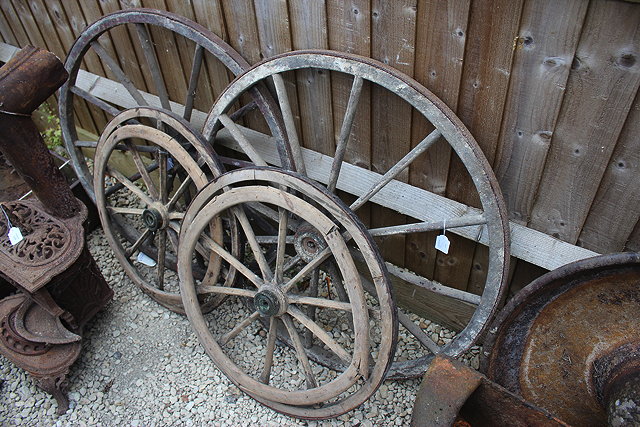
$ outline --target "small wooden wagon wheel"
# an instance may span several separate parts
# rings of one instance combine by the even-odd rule
[[[65,63],[70,78],[60,90],[59,113],[65,146],[70,155],[71,162],[84,188],[94,200],[91,165],[91,149],[95,147],[95,142],[82,140],[78,137],[73,103],[84,99],[90,107],[89,111],[99,132],[105,123],[124,109],[139,106],[152,106],[177,113],[193,124],[195,129],[200,129],[207,115],[201,111],[208,111],[219,92],[228,84],[228,74],[237,75],[249,67],[248,63],[224,41],[202,26],[176,14],[152,9],[128,9],[106,15],[86,28],[72,46]],[[250,107],[257,107],[265,117],[270,117],[268,102],[254,92]],[[132,57],[120,58],[115,55],[113,46],[123,41],[131,44]],[[182,63],[192,63],[188,76],[177,73],[169,66]],[[108,79],[83,71],[86,63],[94,73],[104,73]],[[113,101],[105,101],[107,92]],[[235,114],[240,115],[247,113],[245,109]]]
[[[109,123],[96,147],[94,187],[97,207],[106,238],[123,268],[134,283],[162,305],[174,311],[183,313],[175,272],[180,224],[188,203],[198,190],[205,186],[210,176],[220,175],[222,167],[210,148],[182,117],[149,107],[141,107],[123,111]],[[196,262],[195,274],[202,277],[206,275],[218,277],[223,267],[220,258],[203,251],[190,262]],[[238,255],[241,250],[238,236],[234,234],[234,225],[228,222],[227,229],[219,221],[210,224],[210,232],[214,241],[221,242],[226,238],[232,246],[232,253]],[[204,310],[210,309],[220,301],[208,296],[200,299]],[[226,268],[228,281],[233,281],[233,271]],[[158,127],[139,124],[150,119]]]
[[[216,365],[241,389],[264,404],[284,413],[301,418],[319,419],[337,416],[360,405],[378,388],[392,362],[397,332],[396,313],[384,264],[375,246],[357,217],[337,198],[315,183],[295,173],[279,169],[246,167],[226,173],[213,181],[198,194],[186,212],[180,238],[178,269],[185,311],[200,341]],[[245,288],[236,288],[210,280],[199,281],[194,276],[192,259],[199,247],[205,247],[220,256],[242,276],[246,284]],[[221,217],[236,217],[247,240],[249,257],[244,260],[233,255],[228,247],[214,243],[207,226]],[[322,348],[340,361],[341,369],[335,372],[308,359],[306,348],[313,345]],[[229,297],[207,317],[203,313],[196,298],[206,292]],[[323,272],[330,263],[340,271],[342,282],[330,284]],[[357,269],[350,255],[349,240],[353,249],[362,255],[364,267]],[[272,226],[278,230],[274,240],[261,234]],[[276,346],[276,338],[289,340],[291,346]],[[365,291],[361,275],[372,283],[373,288]],[[285,362],[298,363],[298,369],[291,372]],[[275,246],[275,257],[270,257],[269,246]],[[266,320],[268,328],[262,328],[261,318]],[[251,304],[243,304],[242,299],[249,299]]]
[[[257,165],[271,164],[294,169],[327,186],[329,191],[341,190],[357,197],[349,206],[355,212],[368,202],[396,211],[411,219],[409,225],[405,222],[369,230],[370,235],[381,238],[445,229],[488,246],[487,279],[481,295],[454,288],[419,275],[387,262],[388,273],[416,286],[457,301],[470,307],[474,312],[465,327],[446,345],[439,344],[405,313],[399,311],[399,319],[402,325],[415,339],[422,354],[412,359],[394,363],[390,377],[410,377],[422,375],[433,353],[457,356],[469,349],[486,327],[494,312],[503,292],[509,257],[509,231],[504,202],[493,172],[473,137],[451,110],[439,99],[416,81],[396,70],[374,60],[340,52],[324,51],[298,51],[275,56],[256,65],[235,79],[218,98],[207,119],[203,132],[206,139],[216,144],[223,144],[237,151]],[[409,107],[407,114],[424,119],[429,123],[421,140],[402,157],[393,161],[387,170],[375,171],[347,161],[345,155],[349,150],[350,135],[357,126],[372,127],[372,132],[386,123],[369,123],[370,117],[364,117],[365,123],[356,123],[359,100],[364,87],[390,94]],[[350,94],[341,101],[345,108],[341,126],[332,149],[313,150],[315,135],[298,135],[288,88],[296,79],[291,73],[309,69],[318,75],[339,76],[352,83]],[[429,148],[442,144],[442,140],[451,147],[468,172],[475,187],[481,208],[476,208],[453,201],[406,182],[400,174],[409,167],[417,168]],[[229,115],[242,94],[257,84],[273,86],[282,113],[287,135],[286,140],[277,136],[275,127],[272,139],[261,137],[252,130],[235,123]],[[333,117],[321,117],[320,111],[307,112],[314,121],[333,121]],[[283,152],[292,153],[294,164],[282,156]]]

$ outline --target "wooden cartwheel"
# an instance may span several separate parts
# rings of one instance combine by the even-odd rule
[[[457,357],[470,348],[486,328],[503,294],[509,257],[509,228],[503,199],[493,172],[474,139],[457,117],[443,102],[416,81],[394,69],[374,60],[345,53],[328,51],[298,51],[275,56],[256,65],[235,79],[218,98],[208,117],[203,130],[204,137],[218,150],[231,149],[239,159],[237,165],[255,164],[259,166],[274,165],[294,170],[325,186],[329,193],[350,194],[349,209],[359,213],[367,203],[396,211],[412,220],[368,229],[369,234],[379,241],[413,233],[421,233],[443,229],[488,246],[486,283],[480,295],[454,288],[406,270],[387,259],[385,265],[392,278],[399,278],[417,287],[454,300],[471,308],[473,313],[465,327],[445,346],[436,342],[423,329],[421,321],[407,312],[399,311],[398,318],[420,355],[393,362],[388,378],[408,378],[422,375],[435,352]],[[423,138],[399,159],[391,159],[387,169],[375,172],[359,165],[357,152],[349,145],[351,133],[360,126],[383,127],[385,123],[368,123],[369,117],[359,117],[358,108],[360,97],[365,90],[378,94],[384,93],[407,108],[407,113],[426,119]],[[340,130],[333,147],[319,147],[314,135],[301,135],[297,130],[290,98],[295,81],[310,85],[315,75],[330,75],[352,85],[347,98],[340,101],[345,107]],[[477,193],[479,209],[453,201],[406,182],[405,169],[423,167],[425,157],[431,150],[453,150],[468,172]],[[235,122],[229,112],[241,107],[241,96],[251,89],[271,87],[279,105],[286,132],[286,138],[278,136],[281,131],[267,116],[266,121],[272,131],[272,139]],[[339,370],[340,364],[336,358],[328,359],[312,345],[308,345],[308,357]],[[273,252],[278,233],[265,230],[258,242],[267,253]],[[250,208],[258,216],[278,216],[276,212],[255,204]],[[314,121],[333,120],[314,110],[310,115]],[[357,250],[352,256],[357,265],[362,261]],[[309,71],[303,79],[295,72]],[[291,229],[294,236],[305,230]]]

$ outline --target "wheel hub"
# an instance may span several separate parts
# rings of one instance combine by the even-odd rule
[[[154,208],[148,208],[143,211],[142,216],[143,221],[145,225],[148,229],[152,231],[156,231],[162,228],[164,222],[162,214],[158,210]]]
[[[304,261],[309,262],[313,260],[317,255],[325,249],[328,245],[315,228],[308,224],[301,225],[296,232],[294,238],[294,246],[297,253]]]
[[[253,301],[255,309],[263,316],[269,317],[283,314],[286,310],[286,300],[283,294],[279,290],[266,288],[259,291],[255,296]]]

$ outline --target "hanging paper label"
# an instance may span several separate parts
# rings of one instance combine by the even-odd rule
[[[147,266],[152,267],[156,266],[156,261],[147,255],[142,252],[139,252],[137,256],[137,261]]]
[[[9,239],[12,246],[16,245],[17,244],[21,241],[23,240],[23,236],[19,228],[17,227],[11,227],[8,234]]]
[[[435,248],[445,254],[448,254],[449,249],[450,245],[450,240],[443,234],[436,237]]]

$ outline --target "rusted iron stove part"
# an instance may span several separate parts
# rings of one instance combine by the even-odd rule
[[[596,257],[566,265],[541,277],[530,284],[511,300],[495,320],[490,330],[480,367],[489,377],[527,400],[556,414],[567,423],[578,425],[603,425],[608,421],[610,425],[639,425],[640,418],[640,253],[622,253]]]
[[[568,426],[546,411],[530,404],[473,369],[450,357],[438,355],[433,360],[424,376],[414,404],[411,426],[415,427],[476,426]]]
[[[40,200],[3,202],[0,217],[0,277],[19,290],[20,294],[7,297],[0,301],[0,353],[33,376],[39,387],[53,395],[58,403],[58,413],[64,413],[68,407],[65,378],[71,365],[80,354],[82,329],[86,322],[105,306],[113,294],[84,244],[83,222],[87,217],[87,208],[74,197],[64,177],[55,164],[29,114],[63,83],[67,75],[59,60],[51,53],[29,46],[21,51],[0,70],[0,149]],[[11,227],[19,228],[23,237],[19,242],[11,242],[8,235]]]
[[[25,182],[29,185],[48,213],[60,218],[69,218],[79,213],[81,204],[76,200],[63,175],[56,166],[37,129],[31,118],[31,113],[63,84],[68,75],[59,59],[49,52],[28,45],[0,69],[0,144],[0,149]]]

